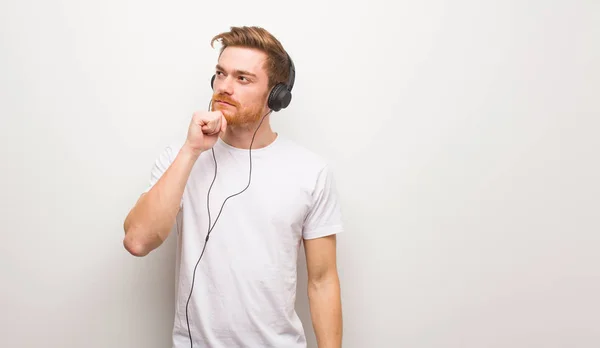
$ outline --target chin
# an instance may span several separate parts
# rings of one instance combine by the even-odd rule
[[[228,121],[233,118],[234,118],[235,112],[226,108],[220,107],[216,105],[211,108],[212,111],[220,111],[227,120]]]
[[[234,116],[229,114],[225,114],[224,112],[224,116],[227,122],[227,126],[234,126],[238,124],[239,123],[237,118]]]
[[[222,108],[217,107],[215,110],[221,111],[227,122],[227,126],[239,126],[244,127],[250,126],[254,124],[260,120],[260,115],[250,115],[246,112],[240,112],[236,110],[229,110]]]

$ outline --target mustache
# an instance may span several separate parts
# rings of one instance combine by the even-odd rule
[[[215,94],[213,97],[213,103],[217,101],[224,102],[232,105],[237,107],[239,104],[237,102],[226,95],[220,94]]]

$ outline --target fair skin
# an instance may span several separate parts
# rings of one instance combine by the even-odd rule
[[[268,146],[276,139],[277,135],[271,128],[269,111],[266,101],[269,90],[267,72],[263,66],[267,56],[263,52],[253,49],[237,47],[228,47],[222,53],[217,64],[212,108],[212,112],[200,111],[193,114],[188,130],[187,139],[171,165],[148,193],[142,195],[126,217],[124,224],[125,236],[123,241],[125,249],[133,255],[140,257],[147,255],[162,244],[169,235],[179,210],[179,204],[194,163],[203,152],[211,149],[219,138],[232,146],[245,149],[249,148],[253,133],[257,130],[252,149]],[[340,348],[342,340],[342,316],[339,279],[336,262],[336,239],[334,235],[304,241],[308,275],[308,294],[312,321],[319,348]],[[264,115],[264,122],[260,123]]]

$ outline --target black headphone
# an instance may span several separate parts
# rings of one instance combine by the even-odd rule
[[[276,112],[282,109],[287,107],[290,103],[292,98],[292,94],[291,92],[294,85],[295,79],[295,67],[293,62],[290,56],[286,53],[287,57],[289,61],[290,67],[288,82],[286,84],[282,83],[276,84],[272,89],[269,95],[267,104],[270,109]],[[216,75],[213,75],[211,79],[211,88],[214,89],[213,85]]]

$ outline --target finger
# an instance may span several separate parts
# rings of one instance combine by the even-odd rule
[[[221,131],[224,132],[225,132],[227,127],[227,123],[226,119],[222,114],[221,119]]]
[[[219,133],[221,128],[221,118],[217,118],[212,121],[213,129],[213,134]]]
[[[216,118],[218,119],[213,119],[207,122],[205,126],[202,127],[203,132],[208,135],[212,135],[219,132],[220,128],[220,119]]]
[[[206,126],[202,126],[202,132],[206,135],[212,135],[214,134],[214,130],[212,126],[210,125],[204,125]]]

